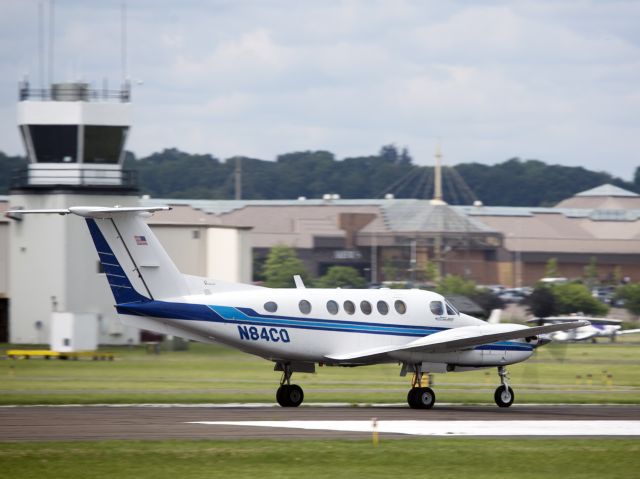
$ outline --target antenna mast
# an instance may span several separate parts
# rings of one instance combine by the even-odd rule
[[[235,180],[235,186],[234,190],[236,200],[242,200],[242,164],[241,157],[235,157],[235,170],[234,174]]]
[[[122,81],[123,86],[127,80],[127,7],[126,2],[122,2],[121,9],[121,59]]]
[[[42,1],[38,1],[38,59],[39,85],[41,89],[45,90],[44,65],[44,57],[45,53],[44,38],[44,6]]]
[[[52,85],[54,81],[54,45],[55,23],[55,0],[49,0],[49,53],[48,76],[48,81],[49,85]]]

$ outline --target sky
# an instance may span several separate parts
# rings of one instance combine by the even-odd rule
[[[241,155],[270,160],[283,153],[307,150],[329,150],[338,158],[375,154],[385,144],[407,147],[418,165],[432,164],[436,144],[441,143],[445,165],[472,162],[492,164],[514,157],[605,171],[630,181],[640,158],[640,1],[550,0],[521,1],[373,0],[366,1],[248,0],[127,0],[127,75],[133,83],[134,124],[126,147],[140,157],[172,147],[191,153],[209,153],[221,159]],[[121,0],[55,0],[53,81],[86,81],[100,89],[105,79],[113,89],[122,82]],[[25,154],[16,127],[17,82],[27,74],[33,87],[41,85],[38,40],[38,3],[46,13],[50,0],[0,0],[0,150],[8,154]]]

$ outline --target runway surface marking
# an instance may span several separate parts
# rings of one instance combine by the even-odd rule
[[[524,421],[520,420],[506,421],[451,421],[390,420],[378,421],[376,430],[381,433],[389,433],[426,436],[640,436],[640,421],[584,421],[580,420],[570,421]],[[353,432],[373,432],[373,421],[193,421],[186,424],[217,425],[222,426],[280,428]]]

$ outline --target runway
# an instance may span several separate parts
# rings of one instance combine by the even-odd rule
[[[281,408],[268,405],[137,405],[55,406],[18,406],[0,407],[0,441],[94,440],[117,439],[229,439],[366,438],[371,437],[372,418],[377,418],[381,438],[403,438],[412,437],[410,432],[398,428],[403,424],[411,426],[414,431],[436,429],[442,425],[444,432],[461,430],[468,423],[475,427],[462,434],[474,436],[481,425],[485,435],[520,435],[511,428],[521,422],[537,427],[537,431],[549,430],[549,436],[593,436],[617,434],[636,436],[640,435],[640,405],[515,405],[507,409],[490,406],[442,405],[430,410],[412,410],[405,406],[368,407],[328,406],[310,405],[297,408]],[[587,428],[567,429],[567,433],[561,432],[568,424]]]

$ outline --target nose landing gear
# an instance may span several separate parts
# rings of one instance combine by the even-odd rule
[[[503,365],[498,368],[498,375],[500,376],[501,384],[495,391],[494,396],[495,401],[498,406],[504,408],[509,407],[513,404],[515,397],[513,390],[508,384],[508,375],[506,370]]]

